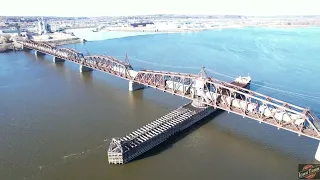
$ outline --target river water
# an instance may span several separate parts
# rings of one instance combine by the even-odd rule
[[[187,180],[200,179],[243,179],[254,180],[273,179],[286,180],[297,179],[298,163],[315,163],[314,157],[318,142],[241,117],[226,113],[215,114],[188,130],[174,137],[137,160],[123,166],[108,164],[106,152],[111,138],[124,135],[184,104],[188,101],[150,88],[134,92],[128,92],[128,82],[101,72],[79,73],[77,65],[68,62],[53,64],[51,56],[35,57],[32,52],[13,52],[0,54],[0,180],[42,179],[47,180],[114,180],[137,179],[142,180],[183,179]],[[233,77],[250,73],[253,80],[252,89],[259,92],[312,109],[320,116],[319,69],[320,29],[315,28],[295,29],[271,29],[247,28],[187,33],[163,34],[153,34],[127,37],[118,34],[116,39],[111,39],[109,34],[102,35],[97,42],[97,35],[91,39],[89,32],[75,32],[86,34],[87,43],[66,46],[91,54],[106,54],[123,59],[126,52],[132,65],[136,69],[142,68],[197,73],[204,64],[209,75],[224,80],[231,81],[226,75]],[[213,71],[225,74],[212,74]]]

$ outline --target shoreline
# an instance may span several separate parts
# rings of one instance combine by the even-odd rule
[[[39,40],[33,40],[37,42],[42,42],[50,44],[54,46],[58,46],[72,44],[83,43],[87,41],[85,39],[77,38],[72,38],[68,39],[63,39]],[[22,45],[14,41],[12,42],[11,42],[0,44],[0,53],[3,53],[13,51],[22,51]]]
[[[38,39],[36,42],[42,42],[50,44],[54,46],[58,46],[70,44],[74,44],[86,42],[86,40],[85,39],[77,38],[73,38],[71,39],[54,40],[48,40],[50,41],[42,40],[39,41]]]
[[[6,43],[0,44],[0,53],[3,53],[11,51],[21,51],[22,49],[22,45],[16,42],[10,42]]]
[[[107,27],[100,30],[100,31],[113,32],[152,32],[156,34],[159,33],[171,33],[190,32],[198,32],[208,30],[213,30],[230,29],[249,28],[247,27],[256,28],[286,28],[284,29],[291,28],[313,28],[320,27],[320,26],[316,25],[230,25],[228,26],[218,26],[214,27],[194,28],[158,28],[138,27]]]
[[[228,26],[220,26],[205,28],[166,28],[160,29],[144,27],[136,27],[138,28],[130,27],[114,27],[110,28],[107,27],[100,30],[99,32],[127,32],[138,33],[136,34],[132,34],[119,37],[114,37],[104,39],[104,38],[97,40],[88,40],[91,41],[95,41],[111,39],[118,38],[122,38],[134,36],[148,35],[153,34],[176,33],[182,33],[197,32],[209,30],[235,29],[246,28],[278,28],[282,29],[295,28],[319,28],[320,26],[314,25],[257,25],[230,25]],[[32,40],[39,42],[43,42],[48,43],[55,46],[59,46],[63,45],[83,43],[87,42],[87,40],[80,37],[75,36],[69,37],[55,37],[52,39],[43,39],[39,36]],[[0,53],[3,53],[11,51],[18,51],[22,50],[20,44],[13,42],[6,43],[0,44]],[[84,28],[72,28],[75,29],[88,29],[88,34],[97,32],[92,32],[92,28],[82,27]],[[50,34],[54,36],[55,34]],[[145,33],[147,34],[140,34]],[[71,30],[73,29],[68,29]]]
[[[85,40],[81,38],[76,36],[72,33],[61,33],[55,32],[53,33],[42,35],[33,36],[32,39],[34,41],[39,42],[43,42],[48,43],[55,46],[70,44],[79,43],[84,42]]]
[[[319,28],[320,26],[318,25],[266,25],[264,26],[249,26],[251,27],[255,27],[270,28],[285,28],[283,29],[292,28]]]
[[[129,32],[145,32],[164,33],[170,33],[189,32],[197,32],[207,30],[223,29],[242,28],[242,26],[222,26],[224,27],[219,27],[201,28],[152,28],[136,27],[138,28],[130,27],[119,27],[105,28],[99,31],[104,31],[111,32],[115,31]]]

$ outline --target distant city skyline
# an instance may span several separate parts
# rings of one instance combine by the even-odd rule
[[[319,0],[235,0],[198,0],[194,1],[174,0],[163,0],[159,1],[149,0],[116,0],[112,1],[100,0],[81,1],[75,0],[60,0],[50,1],[30,0],[26,1],[22,0],[9,1],[7,0],[1,3],[2,8],[0,12],[0,16],[60,16],[76,17],[83,16],[87,17],[108,16],[148,15],[149,14],[188,14],[193,15],[197,14],[206,15],[244,15],[263,16],[286,15],[320,15],[320,8],[318,8]]]

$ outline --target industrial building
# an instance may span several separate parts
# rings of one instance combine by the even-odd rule
[[[44,17],[40,18],[42,19],[38,18],[38,34],[40,35],[44,34],[51,33],[51,26],[42,18]]]
[[[147,22],[149,23],[135,23],[129,24],[133,27],[145,27],[150,26],[154,26],[156,25],[152,22]]]

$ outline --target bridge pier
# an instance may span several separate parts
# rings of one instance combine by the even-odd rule
[[[79,69],[81,73],[82,72],[86,72],[93,71],[93,69],[85,66],[80,65]]]
[[[141,89],[145,88],[144,87],[144,85],[131,81],[129,81],[129,91],[133,91]]]
[[[209,107],[207,105],[203,103],[199,100],[200,101],[195,100],[193,101],[192,101],[191,105],[198,108],[204,108]]]
[[[315,155],[315,159],[318,161],[320,161],[320,141]]]
[[[30,50],[32,49],[24,48],[23,47],[23,51],[28,52],[32,51]]]
[[[53,56],[53,62],[55,63],[60,62],[64,62],[66,60],[56,57],[57,56]]]
[[[35,56],[44,55],[45,55],[45,53],[35,50]]]
[[[22,45],[22,50],[28,52],[32,50],[33,49],[30,49],[23,46],[25,45]]]

